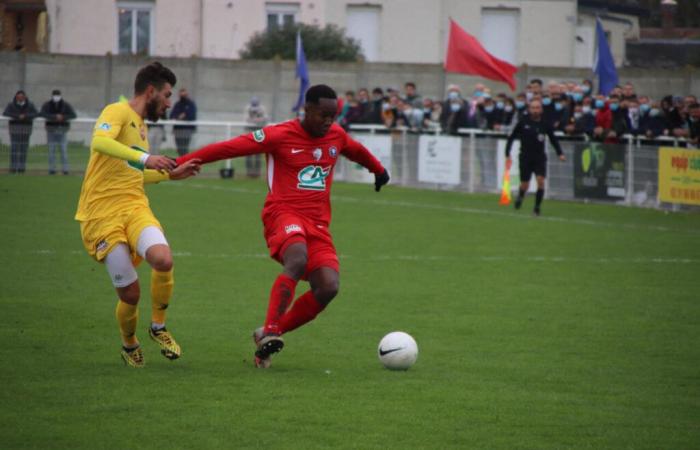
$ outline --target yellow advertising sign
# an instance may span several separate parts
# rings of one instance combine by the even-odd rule
[[[659,199],[664,202],[694,205],[700,205],[700,150],[665,147],[659,147],[658,164],[659,164],[658,173]]]

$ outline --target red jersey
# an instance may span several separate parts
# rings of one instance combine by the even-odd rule
[[[204,163],[265,152],[267,161],[267,178],[269,190],[262,213],[263,220],[273,219],[278,213],[291,212],[328,226],[331,218],[330,195],[334,168],[341,154],[351,160],[365,167],[375,174],[380,174],[385,170],[379,161],[364,146],[351,138],[338,124],[333,124],[325,136],[316,138],[308,134],[303,128],[298,120],[295,119],[239,136],[230,140],[208,145],[197,151],[177,158],[177,163],[181,164],[196,157]]]

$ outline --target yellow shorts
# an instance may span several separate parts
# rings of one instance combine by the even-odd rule
[[[100,263],[118,243],[124,243],[129,246],[132,260],[134,266],[138,265],[142,259],[136,252],[138,240],[143,229],[149,226],[156,226],[162,231],[162,226],[148,207],[140,207],[130,212],[122,215],[80,222],[81,235],[88,254]]]

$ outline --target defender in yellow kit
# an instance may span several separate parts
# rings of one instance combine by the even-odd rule
[[[95,126],[91,147],[91,154],[83,182],[75,219],[80,222],[81,235],[87,252],[96,260],[105,264],[118,296],[116,315],[122,340],[121,356],[129,367],[144,367],[144,356],[136,332],[140,286],[135,268],[144,258],[151,267],[151,324],[148,329],[149,336],[158,344],[163,355],[172,360],[180,357],[181,349],[165,326],[166,313],[172,294],[174,282],[172,254],[161,225],[152,212],[144,188],[144,183],[155,183],[167,180],[181,180],[197,174],[201,163],[196,159],[179,166],[170,157],[148,154],[147,127],[143,118],[156,122],[171,105],[170,99],[176,78],[172,71],[156,61],[140,69],[135,79],[134,96],[129,101],[111,104],[104,108]]]

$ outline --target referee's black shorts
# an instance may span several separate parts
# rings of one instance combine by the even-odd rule
[[[521,181],[529,181],[533,172],[537,176],[546,177],[547,167],[547,158],[522,158],[522,156],[519,160],[520,178]]]

